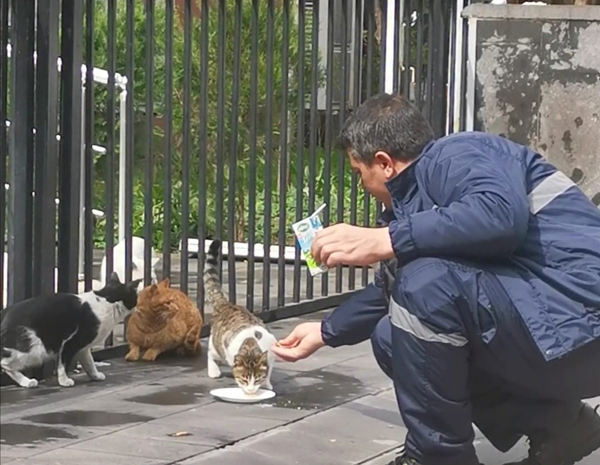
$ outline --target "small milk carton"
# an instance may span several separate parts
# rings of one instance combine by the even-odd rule
[[[329,269],[324,265],[318,265],[310,253],[310,249],[316,232],[324,227],[318,215],[326,206],[326,204],[322,204],[311,216],[291,225],[294,231],[298,241],[302,256],[305,260],[312,277],[325,272]]]

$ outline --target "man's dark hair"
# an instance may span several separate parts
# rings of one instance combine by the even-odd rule
[[[400,95],[393,95],[382,93],[369,98],[352,113],[342,128],[339,141],[342,149],[359,161],[368,165],[372,163],[374,155],[379,151],[385,152],[395,159],[403,161],[411,161],[418,157],[425,145],[434,138],[433,130],[427,121],[410,101]]]

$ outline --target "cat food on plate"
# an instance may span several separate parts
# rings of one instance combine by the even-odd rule
[[[224,401],[238,403],[252,403],[264,401],[272,398],[276,395],[274,391],[266,389],[260,389],[254,394],[247,394],[240,388],[235,387],[231,388],[221,388],[210,391],[210,394]]]

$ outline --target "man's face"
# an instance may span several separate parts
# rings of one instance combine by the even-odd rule
[[[362,187],[372,195],[375,199],[384,204],[387,208],[391,208],[391,199],[390,194],[385,184],[390,179],[394,177],[397,173],[389,156],[376,156],[382,153],[380,151],[375,157],[372,164],[368,165],[358,160],[350,154],[348,154],[349,162],[353,172],[357,173],[360,178]]]

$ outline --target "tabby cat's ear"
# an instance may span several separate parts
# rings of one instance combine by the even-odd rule
[[[150,287],[150,294],[155,294],[157,292],[158,288],[157,284],[152,284]]]
[[[241,364],[242,362],[242,357],[241,359],[240,355],[235,355],[234,358],[234,365]]]
[[[160,286],[165,288],[169,288],[170,283],[169,278],[164,278],[159,284]]]
[[[267,350],[263,352],[260,358],[261,363],[262,362],[266,362],[268,359],[269,350]]]

